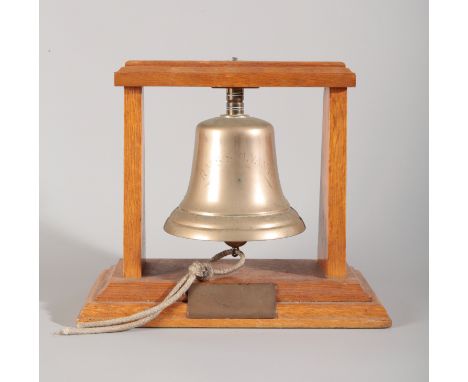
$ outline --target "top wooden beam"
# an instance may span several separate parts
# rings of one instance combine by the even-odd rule
[[[341,62],[291,62],[269,61],[129,61],[114,74],[114,86],[140,87],[147,86],[224,87],[354,87],[356,83],[356,75]]]

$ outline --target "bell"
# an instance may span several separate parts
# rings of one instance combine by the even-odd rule
[[[263,120],[243,114],[243,88],[227,88],[227,114],[198,123],[191,176],[187,193],[178,207],[171,213],[164,226],[166,232],[176,236],[201,240],[223,241],[236,248],[248,241],[282,238],[299,234],[305,230],[304,222],[283,195],[277,168],[273,128],[271,124]]]

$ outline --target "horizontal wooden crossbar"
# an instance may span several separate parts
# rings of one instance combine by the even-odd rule
[[[114,74],[114,85],[119,86],[135,87],[150,86],[176,86],[199,87],[354,87],[356,83],[356,75],[341,62],[291,62],[269,61],[129,61]]]

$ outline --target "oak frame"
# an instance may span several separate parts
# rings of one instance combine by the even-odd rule
[[[208,282],[245,284],[263,282],[277,285],[277,317],[269,319],[194,319],[187,317],[187,302],[182,299],[145,326],[150,327],[190,327],[327,328],[385,328],[391,326],[391,319],[362,275],[346,264],[346,157],[347,135],[347,88],[355,86],[355,74],[340,62],[270,62],[236,61],[129,61],[113,75],[115,86],[124,86],[124,224],[123,259],[98,277],[77,319],[78,322],[101,320],[134,313],[151,305],[153,301],[160,301],[172,288],[193,259],[144,259],[144,155],[143,86],[270,87],[324,87],[319,221],[318,260],[285,260],[277,259],[247,260],[245,266],[233,275]]]
[[[318,257],[325,273],[329,277],[346,277],[346,135],[347,113],[347,86],[355,86],[355,75],[342,62],[266,62],[232,61],[128,61],[125,66],[115,73],[115,86],[124,86],[125,111],[124,126],[124,165],[125,171],[124,194],[124,274],[126,278],[139,278],[142,274],[142,262],[144,226],[144,192],[143,188],[144,180],[143,149],[144,145],[143,128],[143,86],[192,86],[231,87],[240,86],[253,87],[268,86],[272,87],[299,86],[309,87],[324,86],[323,123],[320,213]]]

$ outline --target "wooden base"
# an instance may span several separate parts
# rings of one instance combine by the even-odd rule
[[[355,269],[348,267],[346,277],[339,279],[325,278],[317,261],[311,260],[261,260],[253,259],[247,261],[242,269],[231,275],[216,278],[207,282],[225,284],[274,283],[277,287],[277,317],[270,319],[193,319],[187,318],[187,303],[183,300],[166,309],[154,320],[149,323],[147,327],[179,327],[260,328],[385,328],[391,326],[391,319],[361,274]],[[138,279],[127,279],[123,277],[121,260],[112,268],[101,273],[93,287],[88,298],[77,319],[78,323],[113,318],[132,314],[154,305],[156,301],[161,301],[187,269],[193,259],[146,259],[143,264],[143,276]]]

